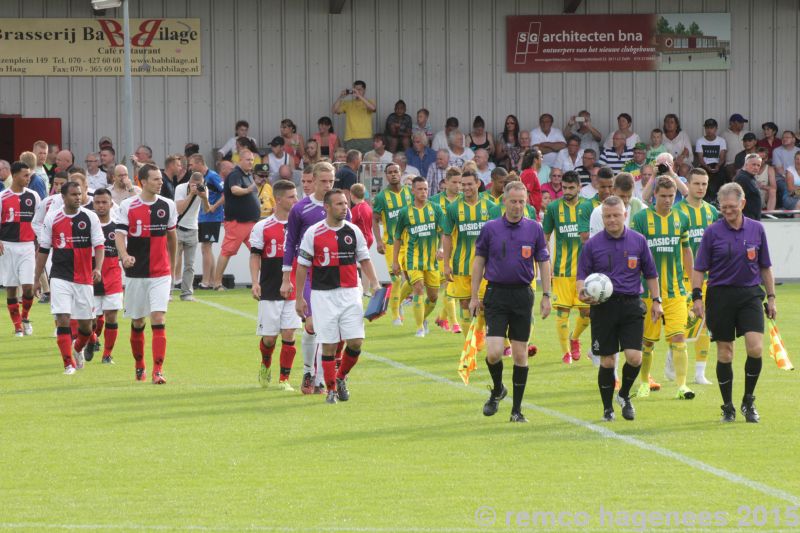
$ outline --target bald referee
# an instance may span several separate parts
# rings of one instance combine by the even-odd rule
[[[534,278],[534,261],[538,262],[542,278],[543,296],[540,308],[542,319],[550,314],[550,266],[549,255],[542,227],[538,222],[524,216],[527,203],[527,190],[523,182],[513,181],[505,185],[503,199],[506,213],[500,218],[487,222],[481,230],[477,240],[472,269],[470,311],[474,316],[480,305],[479,290],[484,274],[488,283],[482,303],[487,327],[486,343],[487,347],[486,363],[493,381],[493,388],[482,410],[485,417],[496,414],[499,402],[508,394],[502,382],[504,342],[506,335],[510,341],[514,365],[512,378],[513,388],[513,403],[510,422],[529,422],[520,410],[528,375],[528,361],[527,346],[530,334],[534,294],[531,285]]]
[[[623,350],[626,361],[622,369],[622,381],[617,400],[622,405],[622,415],[627,420],[634,420],[635,410],[630,399],[630,389],[639,374],[642,358],[643,337],[646,307],[640,296],[641,290],[641,278],[645,279],[652,299],[651,320],[655,323],[663,314],[657,273],[654,260],[645,237],[625,225],[626,210],[622,200],[614,195],[603,200],[602,207],[604,230],[590,238],[584,245],[579,259],[576,286],[580,300],[590,305],[592,352],[601,358],[598,373],[598,384],[604,409],[603,419],[610,422],[615,418],[613,405],[615,354]],[[609,277],[613,285],[613,295],[601,304],[594,300],[583,290],[586,277],[593,273],[603,273]]]
[[[736,411],[732,401],[733,372],[732,368],[733,344],[737,337],[744,336],[747,358],[744,366],[745,380],[741,411],[748,423],[758,423],[760,418],[756,409],[754,392],[762,367],[764,312],[773,320],[776,314],[774,281],[765,230],[760,222],[744,217],[745,193],[739,183],[727,183],[718,190],[718,200],[722,217],[707,228],[699,245],[692,275],[692,295],[694,312],[699,317],[706,316],[706,324],[711,338],[717,345],[717,363],[716,372],[723,403],[722,407],[722,422],[735,422]],[[706,301],[704,310],[702,287],[705,272],[708,272]],[[767,299],[762,309],[765,295]]]

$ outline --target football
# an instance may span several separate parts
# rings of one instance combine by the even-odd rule
[[[599,273],[593,273],[586,277],[584,284],[584,289],[588,295],[596,300],[600,303],[607,301],[613,293],[613,285],[610,279],[605,274]]]

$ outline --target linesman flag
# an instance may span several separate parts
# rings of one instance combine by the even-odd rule
[[[769,332],[770,338],[770,348],[769,352],[770,356],[777,364],[778,368],[786,370],[795,370],[789,358],[777,326],[774,319],[768,319]]]
[[[473,317],[467,333],[464,345],[461,353],[458,372],[465,385],[469,385],[469,377],[471,372],[477,368],[476,357],[478,352],[475,332],[476,330],[477,318]]]

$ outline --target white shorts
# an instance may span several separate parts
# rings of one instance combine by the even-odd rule
[[[110,311],[123,309],[123,292],[112,294],[108,294],[100,296],[96,295],[94,297],[94,306],[96,315],[98,316],[102,315],[104,311]]]
[[[79,320],[89,320],[94,318],[94,305],[93,286],[86,284],[80,284],[56,278],[50,279],[51,295],[51,312],[53,315],[60,314],[68,314],[72,319]]]
[[[314,310],[314,328],[316,335],[316,342],[327,344],[337,343],[341,340],[363,339],[365,335],[364,328],[362,290],[359,286],[354,288],[339,288],[331,290],[311,290],[311,305]]]
[[[35,261],[35,247],[33,242],[28,242],[20,243],[3,241],[4,252],[0,259],[0,285],[7,287],[18,287],[24,285],[32,285],[34,281]]]
[[[155,278],[128,278],[125,289],[124,302],[124,316],[128,318],[137,319],[148,317],[153,312],[167,312],[171,286],[171,275]]]
[[[289,329],[294,330],[302,327],[302,322],[295,308],[296,300],[263,300],[258,302],[258,322],[256,334],[260,336],[277,336],[281,330]]]

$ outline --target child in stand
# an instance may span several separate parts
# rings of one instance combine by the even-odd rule
[[[425,108],[418,109],[416,123],[412,128],[412,135],[420,130],[426,134],[428,141],[429,146],[433,136],[433,131],[428,123],[429,115],[429,111]]]
[[[663,145],[663,133],[661,129],[655,128],[657,129],[652,130],[650,138],[650,145],[647,152],[646,159],[646,164],[651,164],[659,154],[666,152],[666,149]]]

